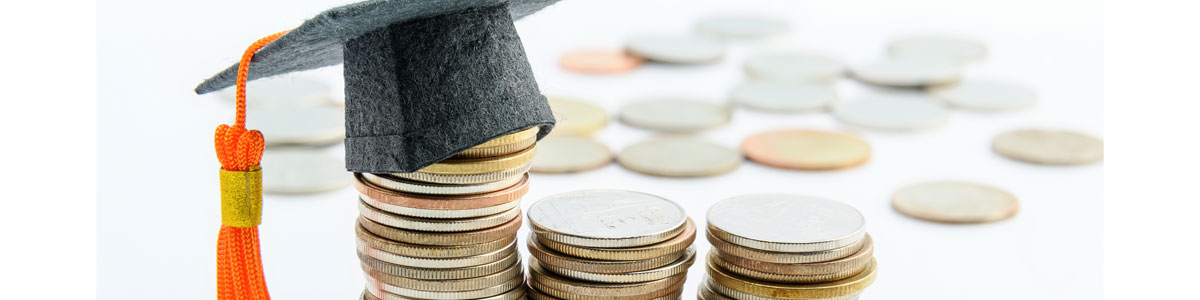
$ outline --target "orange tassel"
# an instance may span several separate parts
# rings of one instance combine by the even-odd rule
[[[219,300],[265,300],[269,299],[262,268],[257,226],[243,227],[229,226],[223,224],[219,232],[217,251],[217,294]],[[245,172],[256,168],[260,163],[264,147],[264,141],[261,133],[256,130],[246,130],[245,125],[245,89],[249,64],[256,51],[287,32],[285,31],[258,40],[245,51],[239,64],[236,86],[237,98],[235,121],[233,126],[219,125],[214,136],[215,149],[223,170]],[[256,196],[261,200],[261,194]]]

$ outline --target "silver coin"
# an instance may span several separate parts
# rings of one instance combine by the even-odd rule
[[[413,257],[405,256],[373,248],[368,244],[361,240],[356,240],[356,248],[361,255],[365,255],[381,261],[404,266],[419,268],[444,269],[469,267],[481,265],[497,261],[502,259],[517,251],[516,241],[515,237],[510,244],[499,250],[483,254],[465,257],[447,258],[431,258]]]
[[[359,196],[361,201],[371,206],[387,212],[406,216],[422,218],[447,219],[470,218],[492,215],[504,212],[519,206],[520,201],[519,199],[505,203],[483,208],[454,210],[448,209],[429,209],[415,208],[391,204],[376,200],[361,194]]]
[[[987,56],[987,48],[982,42],[961,38],[945,36],[913,36],[890,42],[888,49],[889,55],[893,57],[928,57],[941,58],[965,62],[979,61]]]
[[[1031,163],[1051,165],[1079,165],[1097,162],[1103,159],[1103,143],[1100,139],[1081,133],[1059,130],[1025,129],[1007,132],[996,136],[993,141],[993,149],[996,153],[1012,159]]]
[[[735,103],[751,108],[772,112],[798,112],[820,110],[837,100],[837,93],[831,86],[823,84],[793,83],[759,81],[745,84],[735,89],[730,96]]]
[[[587,171],[605,166],[613,160],[612,154],[607,147],[591,138],[580,136],[549,136],[538,142],[538,154],[534,157],[530,171],[536,173],[571,173]]]
[[[344,108],[328,105],[300,107],[279,107],[267,109],[248,109],[247,128],[261,130],[266,145],[319,145],[339,143],[345,138],[345,113]]]
[[[552,195],[532,204],[528,210],[528,218],[533,229],[538,235],[559,242],[576,246],[609,248],[638,246],[652,244],[671,238],[682,230],[687,218],[684,209],[676,203],[664,198],[644,193],[620,190],[583,190]]]
[[[708,210],[707,217],[710,233],[724,241],[743,246],[762,250],[782,252],[802,252],[831,250],[853,244],[865,235],[865,218],[858,210],[842,202],[807,196],[784,194],[753,194],[729,198],[716,203]]]
[[[629,283],[644,282],[658,280],[682,273],[686,272],[689,267],[694,263],[696,256],[696,251],[694,246],[686,248],[683,256],[667,265],[652,269],[639,271],[619,273],[596,273],[580,271],[556,267],[541,261],[538,262],[541,267],[564,277],[586,281],[609,283]]]
[[[759,15],[740,14],[742,15],[726,15],[706,17],[697,22],[696,29],[699,33],[725,39],[749,39],[762,38],[780,35],[789,31],[789,24],[784,20],[767,16]]]
[[[300,107],[308,107],[333,104],[331,86],[326,82],[314,79],[292,76],[279,76],[264,78],[247,82],[246,91],[246,106],[253,111],[260,108],[265,109]],[[226,88],[219,93],[221,98],[232,102],[236,100],[236,88]]]
[[[723,56],[725,51],[724,46],[716,41],[704,37],[683,35],[643,35],[630,38],[627,42],[626,47],[629,52],[653,61],[680,64],[699,64],[716,62]]]
[[[618,163],[630,170],[648,175],[670,177],[694,177],[715,176],[730,172],[737,168],[743,161],[742,156],[737,150],[717,144],[690,137],[663,137],[642,142],[626,147],[617,156]]]
[[[749,76],[755,79],[764,80],[796,82],[821,82],[825,83],[832,82],[846,74],[846,67],[841,61],[824,55],[795,52],[786,52],[784,53],[770,53],[757,55],[747,59],[745,63],[745,70]]]
[[[925,96],[902,95],[880,94],[861,98],[857,100],[835,104],[832,109],[834,116],[843,122],[853,125],[871,129],[897,131],[914,131],[933,128],[943,125],[949,117],[949,110],[936,100]]]
[[[671,99],[647,100],[634,102],[624,105],[619,112],[619,117],[622,122],[630,126],[650,130],[666,132],[694,132],[720,126],[729,122],[731,114],[727,106],[702,101]]]
[[[964,182],[928,182],[905,187],[899,190],[893,195],[892,202],[893,208],[902,213],[912,217],[930,221],[950,223],[976,223],[991,222],[1006,219],[1016,214],[1019,206],[1017,198],[1011,194],[1000,189],[984,185]]]
[[[946,102],[955,107],[972,110],[987,111],[999,111],[1023,109],[1033,106],[1037,101],[1036,93],[1031,88],[1011,83],[986,80],[965,80],[951,85],[930,87],[929,91],[933,96]]]
[[[514,185],[522,180],[527,176],[516,176],[491,183],[456,185],[427,183],[405,179],[386,174],[361,173],[363,178],[369,182],[390,190],[409,193],[435,195],[464,195],[486,193],[501,190]]]
[[[852,69],[852,74],[859,80],[870,84],[894,87],[920,87],[953,83],[959,80],[962,70],[962,63],[953,60],[924,57],[905,57],[890,59],[860,66]]]
[[[323,192],[337,189],[347,186],[352,183],[352,175],[344,168],[344,160],[340,157],[320,149],[271,149],[264,152],[261,163],[263,180],[263,191],[269,193],[298,194]]]
[[[390,175],[400,178],[423,182],[439,184],[482,184],[510,179],[514,177],[520,177],[530,169],[532,161],[514,168],[497,172],[478,174],[461,175],[459,174],[443,174],[416,172],[408,173],[391,173]]]
[[[392,227],[401,228],[409,230],[441,232],[458,232],[478,230],[501,225],[519,216],[520,210],[515,207],[506,211],[496,214],[474,218],[454,219],[416,218],[386,212],[374,207],[365,202],[359,201],[359,209],[360,215],[378,223]]]
[[[472,299],[485,298],[505,294],[520,286],[524,282],[523,272],[517,272],[518,274],[502,284],[477,290],[455,291],[429,291],[419,290],[387,284],[369,276],[365,276],[367,288],[370,293],[378,297],[382,295],[393,294],[404,297],[420,299],[446,300],[455,299]],[[509,299],[511,298],[505,297],[502,299]],[[387,299],[397,299],[395,298],[384,298]]]

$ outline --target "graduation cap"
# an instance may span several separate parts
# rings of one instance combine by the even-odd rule
[[[539,139],[547,134],[555,123],[547,101],[540,93],[512,22],[546,7],[558,0],[372,0],[334,8],[318,15],[292,30],[272,35],[252,44],[239,62],[200,84],[195,90],[200,95],[236,85],[238,102],[235,124],[218,126],[214,142],[221,166],[222,225],[218,243],[218,299],[269,299],[261,266],[257,227],[261,220],[261,170],[259,166],[264,143],[261,132],[245,129],[245,82],[250,80],[344,63],[346,110],[346,166],[350,171],[369,173],[410,173],[491,139],[537,126]]]
[[[412,172],[493,138],[540,125],[539,139],[549,133],[554,120],[547,102],[538,89],[513,22],[552,4],[558,0],[372,0],[330,9],[305,22],[254,53],[247,76],[250,80],[344,63],[346,110],[346,166],[351,172],[402,173]],[[240,64],[235,64],[200,84],[194,91],[201,95],[235,85]]]

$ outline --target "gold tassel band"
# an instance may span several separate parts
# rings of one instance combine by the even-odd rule
[[[220,170],[222,225],[234,227],[253,227],[261,224],[262,200],[262,175],[260,166],[255,166],[246,171],[234,171]]]

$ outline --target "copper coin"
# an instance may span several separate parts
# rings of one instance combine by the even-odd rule
[[[482,208],[494,206],[518,200],[528,191],[528,178],[523,179],[514,185],[498,191],[473,195],[441,196],[414,194],[393,191],[374,184],[365,180],[361,174],[356,173],[354,186],[363,196],[384,204],[415,208],[457,210]],[[379,209],[388,210],[387,206]]]
[[[448,245],[478,244],[505,238],[515,235],[523,220],[519,216],[499,226],[480,230],[452,233],[448,233],[408,230],[386,226],[361,216],[359,218],[359,224],[372,233],[384,238],[405,243],[427,245]]]
[[[765,262],[728,255],[719,251],[712,251],[718,254],[718,259],[732,265],[757,272],[784,275],[827,275],[841,273],[849,273],[844,278],[862,271],[873,256],[873,242],[869,235],[865,235],[863,245],[859,251],[849,256],[830,261],[813,263],[797,263],[799,264]],[[740,274],[754,279],[756,276]],[[842,278],[832,278],[836,280]]]
[[[860,165],[869,160],[871,152],[869,144],[863,139],[846,134],[829,131],[807,130],[777,130],[757,134],[746,139],[742,144],[742,150],[750,160],[765,165],[781,168],[803,170],[827,170],[847,168]]]
[[[577,50],[568,53],[561,58],[560,63],[563,68],[570,71],[581,73],[607,74],[622,73],[627,73],[639,67],[645,62],[644,58],[619,50]]]

